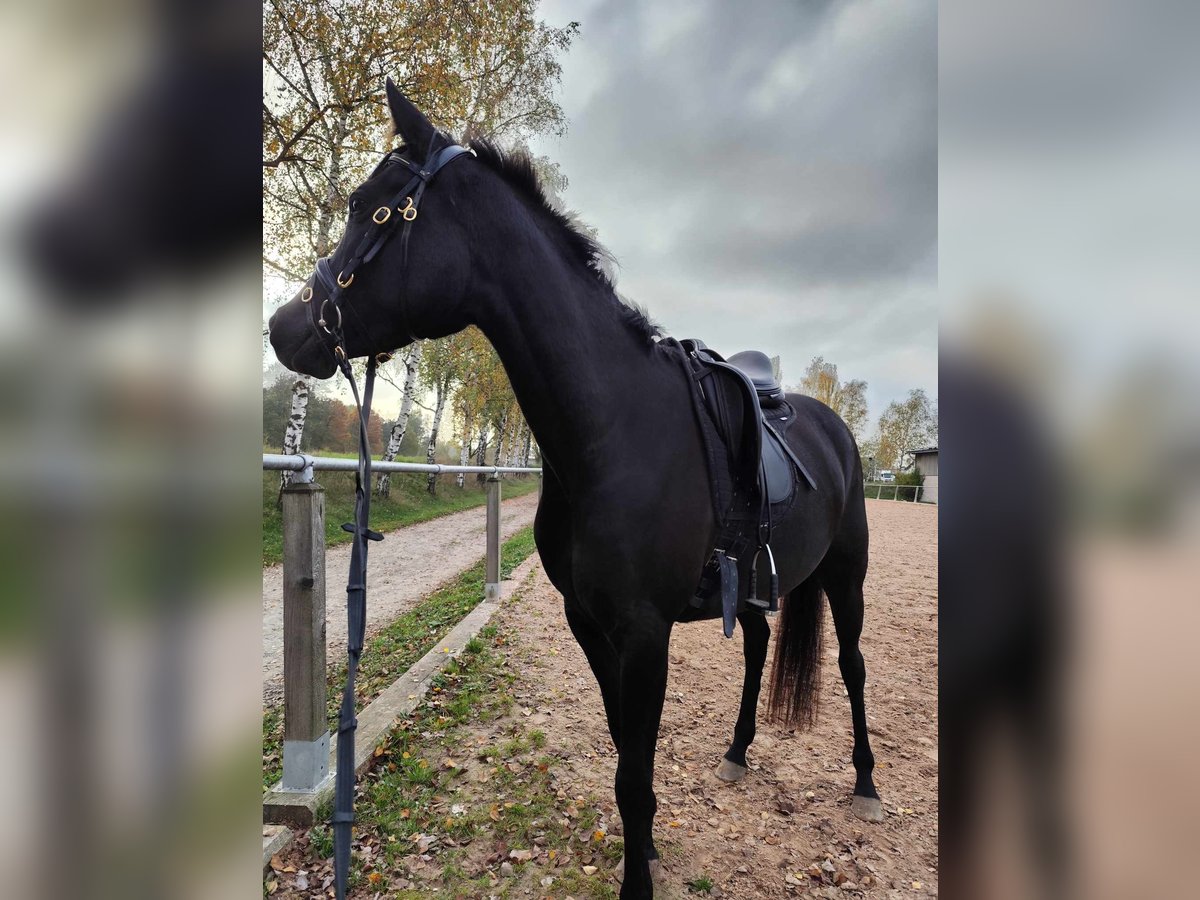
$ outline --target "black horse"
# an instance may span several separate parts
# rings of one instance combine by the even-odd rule
[[[486,141],[474,141],[470,155],[445,167],[427,192],[416,219],[356,271],[341,297],[344,349],[351,357],[367,356],[476,325],[495,346],[542,451],[546,477],[534,527],[537,545],[547,576],[564,597],[566,618],[599,683],[611,736],[620,757],[614,786],[625,834],[624,899],[652,897],[655,746],[667,682],[669,637],[674,623],[699,617],[690,600],[714,544],[716,523],[702,438],[679,355],[657,342],[658,330],[639,312],[621,301],[598,265],[600,249],[546,202],[527,157],[507,155]],[[790,726],[811,722],[818,688],[824,596],[828,595],[840,648],[839,662],[853,711],[855,783],[852,810],[863,819],[881,820],[864,706],[865,666],[859,648],[869,544],[859,456],[852,435],[836,414],[812,398],[788,395],[798,419],[788,431],[789,444],[814,478],[817,490],[802,490],[786,517],[774,523],[774,546],[783,603],[769,708],[777,719]],[[295,371],[326,379],[337,370],[333,340],[315,325],[329,279],[317,278],[271,317],[269,338],[280,361]],[[739,613],[747,668],[733,741],[718,768],[718,776],[733,781],[745,776],[769,634],[767,619],[756,610]],[[389,156],[351,197],[346,233],[326,270],[340,273],[354,250],[389,213],[385,206],[413,175],[407,165],[388,165]],[[449,141],[389,82],[388,99],[403,155],[417,169]]]

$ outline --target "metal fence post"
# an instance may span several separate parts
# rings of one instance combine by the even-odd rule
[[[324,490],[318,483],[293,481],[282,493],[284,670],[284,729],[282,791],[313,792],[329,774],[330,737],[327,725],[326,696],[326,615]]]
[[[485,600],[496,600],[500,599],[500,517],[501,483],[498,475],[490,475],[486,483],[486,575]]]

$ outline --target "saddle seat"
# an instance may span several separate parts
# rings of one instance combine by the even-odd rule
[[[784,403],[784,394],[781,384],[775,375],[770,359],[762,352],[755,350],[746,350],[728,357],[726,361],[737,368],[749,378],[755,389],[760,407],[764,409],[775,409]]]

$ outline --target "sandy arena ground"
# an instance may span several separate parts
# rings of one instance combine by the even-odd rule
[[[827,614],[820,719],[814,731],[794,734],[761,723],[748,756],[752,772],[737,786],[720,782],[712,773],[733,734],[743,672],[740,634],[726,642],[716,621],[676,627],[672,640],[667,698],[659,740],[655,782],[659,808],[654,831],[666,871],[666,886],[674,891],[699,874],[708,875],[726,898],[934,896],[937,892],[938,755],[937,704],[937,508],[889,501],[867,501],[871,532],[870,567],[866,584],[866,621],[861,645],[868,669],[866,703],[876,765],[875,778],[885,809],[885,822],[873,826],[850,815],[852,733],[848,704],[836,662],[837,646],[831,619]],[[543,665],[528,671],[517,685],[517,701],[532,711],[556,755],[566,759],[559,779],[570,796],[596,793],[607,816],[617,818],[611,792],[616,760],[605,726],[598,688],[562,617],[561,599],[539,568],[532,587],[499,618],[537,649]],[[826,870],[820,881],[795,876],[815,866]]]
[[[762,723],[748,755],[751,772],[736,786],[719,781],[713,772],[732,735],[744,670],[741,635],[725,641],[717,621],[678,626],[672,637],[668,690],[658,745],[655,786],[659,804],[654,833],[665,869],[655,897],[671,900],[693,896],[727,898],[904,898],[936,896],[938,881],[937,582],[937,507],[867,500],[871,531],[871,560],[866,586],[866,616],[862,647],[868,670],[866,704],[885,821],[874,825],[850,814],[852,734],[848,704],[836,662],[838,644],[827,614],[820,719],[811,732],[793,733]],[[612,791],[616,763],[596,683],[564,620],[561,599],[536,562],[514,596],[493,618],[509,639],[507,656],[518,677],[509,689],[516,700],[511,716],[468,725],[454,739],[463,746],[494,746],[503,741],[514,720],[545,732],[545,753],[556,757],[553,780],[559,797],[592,797],[608,834],[622,833]],[[440,889],[442,861],[436,856],[409,857],[396,877],[412,896]],[[488,786],[465,775],[455,800],[474,806],[495,802]],[[316,892],[295,892],[287,875],[280,897],[323,896],[319,885],[333,877],[327,861],[316,867]],[[566,896],[523,884],[511,887],[505,896]],[[689,894],[686,884],[703,875],[715,885],[709,894]],[[290,858],[296,868],[312,867],[313,860],[299,847]],[[611,863],[593,859],[604,867],[593,876],[613,886]],[[472,878],[496,866],[479,860],[467,867]],[[391,896],[365,886],[355,897]],[[480,854],[492,846],[486,839],[478,843]]]

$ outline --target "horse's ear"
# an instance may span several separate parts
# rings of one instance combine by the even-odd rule
[[[429,121],[400,91],[389,76],[386,80],[387,98],[396,134],[404,140],[405,144],[421,152],[425,151],[430,146],[435,130]]]

